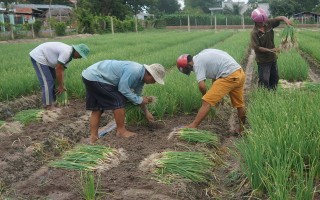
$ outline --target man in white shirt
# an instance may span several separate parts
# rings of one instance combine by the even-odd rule
[[[38,46],[29,53],[33,65],[40,83],[42,91],[42,101],[44,108],[50,110],[54,109],[54,104],[56,99],[56,95],[60,95],[66,90],[64,86],[64,70],[72,59],[86,58],[90,50],[87,45],[83,44],[73,45],[68,45],[61,42],[47,42]],[[55,91],[55,80],[57,79],[58,86]]]
[[[202,99],[202,105],[194,121],[186,127],[192,128],[196,128],[206,116],[209,113],[211,106],[215,106],[223,97],[229,94],[233,107],[237,108],[238,113],[238,117],[240,121],[240,126],[238,133],[242,132],[242,125],[245,121],[245,106],[243,94],[245,79],[245,75],[240,65],[226,52],[216,49],[205,49],[193,57],[188,54],[181,55],[177,60],[177,66],[180,72],[189,75],[193,71],[195,72],[199,89],[203,96]],[[212,86],[207,90],[205,82],[206,79],[212,79]]]

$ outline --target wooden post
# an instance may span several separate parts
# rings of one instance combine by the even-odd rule
[[[227,16],[226,19],[226,27],[225,27],[227,30]]]
[[[138,19],[136,15],[135,18],[135,32],[138,32]]]
[[[7,30],[5,30],[4,21],[4,14],[0,14],[1,30],[4,32]]]
[[[14,32],[15,26],[14,28],[15,25],[14,14],[9,14],[10,23],[11,35],[12,40],[14,40]]]
[[[52,38],[52,34],[51,23],[51,4],[52,0],[50,0],[49,9],[49,29],[50,35]]]
[[[10,26],[11,28],[11,39],[14,40],[15,39],[14,36],[14,29],[13,31],[14,27],[12,26],[15,26],[11,24]]]
[[[32,38],[35,38],[34,27],[32,22],[31,24],[31,28],[32,34]]]
[[[242,28],[245,29],[244,18],[243,14],[242,17]]]
[[[216,14],[215,16],[215,23],[214,27],[215,25],[215,31],[217,29],[217,25]]]
[[[113,35],[114,33],[114,28],[113,21],[113,17],[111,17],[111,31]]]
[[[190,18],[188,14],[188,32],[190,32]]]

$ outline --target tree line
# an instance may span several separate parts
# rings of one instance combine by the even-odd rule
[[[165,14],[182,13],[203,14],[210,13],[209,7],[217,7],[217,5],[221,5],[222,0],[184,0],[184,8],[181,8],[180,2],[177,0],[2,0],[6,5],[13,2],[20,3],[45,4],[56,4],[72,6],[84,10],[93,14],[94,15],[113,16],[121,20],[131,17],[141,12],[145,12],[153,14],[157,17]],[[270,3],[270,11],[271,15],[276,16],[283,15],[288,16],[305,11],[316,12],[320,12],[320,0],[248,0],[249,10],[246,14],[250,14],[251,11],[257,7],[258,3]],[[233,8],[225,8],[218,14],[229,14],[240,15],[241,5],[234,4]],[[227,2],[231,2],[233,0],[224,0]]]

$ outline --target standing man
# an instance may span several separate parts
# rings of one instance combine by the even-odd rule
[[[260,86],[263,86],[268,89],[276,89],[278,84],[279,79],[277,61],[277,53],[281,50],[275,47],[274,40],[274,33],[273,28],[279,26],[280,22],[283,21],[288,25],[292,24],[285,16],[281,16],[268,20],[268,16],[264,10],[259,7],[252,12],[251,17],[255,24],[255,25],[251,33],[251,45],[255,52],[256,56],[256,61],[258,65],[259,83]]]
[[[222,98],[228,94],[230,96],[232,105],[237,108],[239,121],[240,121],[240,128],[238,131],[239,135],[242,131],[242,125],[245,121],[245,107],[243,91],[244,91],[245,75],[240,65],[226,52],[216,49],[205,49],[193,57],[188,54],[181,55],[177,60],[177,66],[179,71],[187,75],[194,71],[198,84],[199,89],[202,94],[202,105],[194,121],[186,127],[192,128],[196,128],[209,113],[211,106],[215,106]],[[207,90],[205,82],[206,79],[212,79],[212,86]]]
[[[47,110],[51,110],[55,108],[54,104],[56,100],[56,95],[60,95],[66,90],[64,84],[64,70],[72,59],[86,58],[89,52],[88,46],[84,44],[72,45],[72,46],[59,42],[47,42],[38,46],[29,53],[30,57],[40,83],[42,91],[42,101],[43,105]],[[58,87],[55,91],[55,80],[57,79]]]
[[[163,66],[159,64],[146,65],[130,61],[105,60],[93,64],[82,72],[83,81],[86,88],[86,109],[92,111],[90,118],[90,142],[93,143],[98,139],[98,132],[101,116],[104,110],[113,110],[113,112],[117,128],[117,136],[125,137],[128,138],[136,135],[136,133],[128,131],[125,127],[125,105],[127,101],[129,101],[136,105],[140,105],[141,108],[145,115],[146,119],[150,122],[155,121],[152,115],[148,110],[146,106],[149,102],[148,97],[141,97],[144,84],[152,84],[156,82],[163,85],[164,83],[165,70]]]

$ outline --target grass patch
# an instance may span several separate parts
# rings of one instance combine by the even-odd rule
[[[100,173],[96,173],[89,171],[91,172],[85,171],[86,172],[80,171],[79,173],[80,177],[79,184],[79,192],[82,197],[82,199],[87,200],[95,200],[104,199],[105,197],[105,193],[101,191],[101,177]]]

